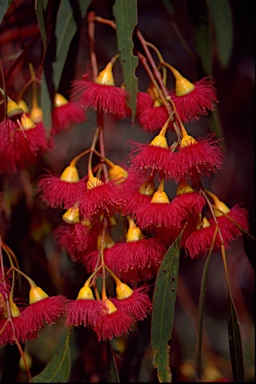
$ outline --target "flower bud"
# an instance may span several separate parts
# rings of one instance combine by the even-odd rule
[[[36,286],[37,287],[31,287],[29,293],[29,304],[32,304],[49,297],[41,288]]]

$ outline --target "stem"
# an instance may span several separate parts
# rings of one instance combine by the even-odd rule
[[[96,12],[92,11],[88,13],[87,21],[88,19],[88,30],[90,49],[90,59],[92,67],[93,80],[96,81],[98,74],[98,69],[96,56],[95,49],[95,23],[94,25],[95,17],[95,13]]]
[[[91,151],[91,148],[88,149],[82,152],[72,159],[69,165],[75,167],[77,163],[80,159]]]

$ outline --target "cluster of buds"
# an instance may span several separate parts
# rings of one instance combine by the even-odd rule
[[[11,284],[3,278],[1,284],[1,317],[0,345],[13,342],[16,338],[22,342],[36,338],[38,330],[46,323],[51,324],[62,315],[66,317],[66,327],[88,326],[96,332],[99,340],[107,340],[128,332],[136,321],[142,321],[150,312],[152,307],[149,286],[156,277],[161,263],[169,247],[183,230],[181,245],[185,255],[194,258],[207,255],[211,248],[215,251],[220,250],[221,246],[227,247],[249,227],[247,210],[239,204],[232,208],[227,207],[217,196],[203,187],[202,179],[213,175],[221,168],[223,161],[223,150],[218,139],[212,134],[197,139],[185,129],[184,123],[195,121],[215,108],[217,101],[213,80],[207,77],[193,83],[183,77],[179,71],[162,60],[161,64],[171,71],[175,81],[175,89],[161,93],[154,83],[146,92],[138,92],[136,114],[137,121],[143,130],[156,135],[149,143],[141,143],[130,140],[126,145],[131,147],[127,164],[117,164],[106,157],[104,143],[104,116],[109,113],[116,121],[132,116],[129,104],[130,97],[126,88],[114,85],[113,67],[120,55],[116,55],[93,80],[88,73],[72,84],[72,98],[76,102],[68,102],[62,95],[56,94],[52,116],[53,123],[50,136],[46,139],[41,110],[34,99],[30,111],[21,99],[15,102],[7,97],[6,114],[0,126],[1,153],[1,170],[12,172],[28,164],[37,153],[43,153],[54,146],[53,136],[85,120],[87,108],[96,111],[98,123],[91,146],[73,158],[59,176],[48,173],[40,177],[37,191],[40,197],[49,207],[63,209],[62,223],[53,231],[57,246],[65,249],[73,261],[81,264],[89,276],[75,298],[67,298],[61,295],[50,297],[28,278],[31,286],[29,304],[23,311],[13,300]],[[107,281],[110,277],[116,285],[116,297],[110,297],[107,289]],[[88,155],[88,165],[84,174],[80,174],[77,163]],[[173,197],[167,189],[170,182],[176,187],[176,193]]]

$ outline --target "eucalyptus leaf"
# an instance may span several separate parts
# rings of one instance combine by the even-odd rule
[[[46,50],[47,38],[46,34],[46,30],[44,18],[44,12],[46,9],[48,2],[48,0],[36,0],[35,3],[35,7],[38,23],[38,24],[40,31],[44,48],[44,52]]]
[[[120,60],[123,73],[125,89],[129,92],[130,96],[130,100],[128,101],[128,105],[131,109],[132,113],[132,121],[134,121],[135,114],[136,110],[136,106],[138,87],[138,80],[135,75],[135,71],[137,67],[138,63],[138,58],[133,55],[133,32],[138,22],[137,19],[137,0],[116,0],[113,7],[113,11],[116,23],[117,43],[120,54]]]
[[[69,343],[70,339],[71,327],[69,330],[64,344],[54,357],[50,361],[43,371],[39,374],[33,377],[29,382],[40,383],[56,383],[67,382],[70,373],[71,367],[70,356]]]
[[[8,9],[12,2],[12,0],[1,0],[0,3],[0,23],[1,23]]]
[[[113,350],[109,341],[107,343],[107,373],[108,383],[118,383],[120,382],[117,368],[114,354]]]
[[[78,0],[78,2],[80,9],[82,17],[83,18],[85,17],[89,6],[92,1],[93,0]]]
[[[172,382],[172,376],[169,363],[169,346],[168,344],[171,338],[174,318],[177,289],[179,265],[180,247],[179,248],[180,240],[180,235],[168,250],[163,260],[159,269],[155,285],[153,300],[151,331],[151,344],[153,356],[153,363],[157,370],[157,375],[160,382]]]

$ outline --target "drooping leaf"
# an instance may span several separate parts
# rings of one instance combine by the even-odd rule
[[[70,45],[75,34],[77,30],[77,25],[74,16],[70,1],[68,0],[61,0],[61,2],[58,10],[55,30],[56,42],[56,58],[53,64],[53,81],[55,88],[57,92],[63,70],[66,60]]]
[[[114,355],[110,342],[107,342],[107,378],[109,383],[119,383],[120,381],[115,359]]]
[[[138,88],[138,80],[135,75],[135,71],[138,64],[138,58],[133,55],[133,31],[137,23],[137,0],[116,0],[113,7],[113,11],[116,23],[117,43],[120,54],[120,60],[123,73],[125,88],[129,93],[131,98],[128,105],[132,111],[132,120],[133,122],[136,110],[136,104]]]
[[[67,382],[70,372],[71,368],[70,355],[69,344],[71,331],[71,327],[69,330],[64,344],[58,352],[50,361],[43,371],[39,374],[33,377],[29,382],[40,383],[56,383]]]
[[[244,382],[244,368],[243,361],[242,346],[240,329],[236,311],[234,305],[232,298],[229,291],[228,296],[228,324],[229,342],[229,346],[231,362],[234,382]]]
[[[41,86],[41,106],[43,113],[43,121],[46,132],[47,133],[49,133],[51,128],[52,122],[51,114],[52,110],[52,103],[51,99],[46,75],[44,69],[42,73]]]
[[[1,0],[0,5],[0,23],[1,23],[8,9],[12,2],[12,0]]]
[[[80,9],[82,17],[83,18],[84,18],[87,12],[87,10],[92,0],[78,0],[78,2]]]
[[[47,40],[45,23],[44,16],[44,12],[46,9],[48,2],[48,0],[36,0],[35,3],[35,7],[38,23],[38,24],[40,31],[44,48],[44,52],[46,50],[46,46]]]
[[[232,52],[233,44],[233,24],[232,15],[230,7],[229,0],[207,0],[207,2],[213,26],[216,39],[216,47],[217,53],[220,63],[223,67],[227,67]]]
[[[157,368],[157,375],[160,382],[172,382],[172,376],[169,364],[169,350],[170,348],[168,344],[171,338],[174,318],[177,289],[179,265],[180,247],[179,248],[180,240],[180,235],[168,250],[163,260],[159,269],[155,285],[153,300],[151,331],[151,344],[153,356],[153,363],[155,368]]]

